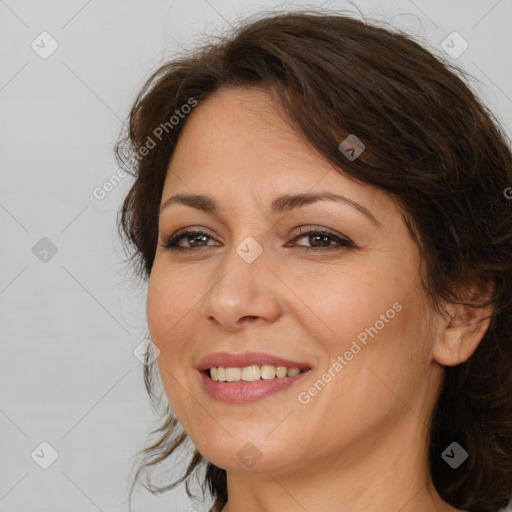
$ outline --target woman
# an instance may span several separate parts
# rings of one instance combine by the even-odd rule
[[[148,280],[147,319],[159,374],[168,402],[159,439],[147,449],[137,475],[168,459],[189,438],[196,448],[184,477],[152,492],[166,491],[204,466],[204,488],[211,492],[214,512],[266,511],[498,511],[512,496],[512,203],[503,192],[512,184],[512,153],[494,118],[450,68],[406,36],[346,17],[298,13],[272,16],[248,23],[223,40],[161,67],[145,84],[131,111],[128,145],[119,142],[116,152],[136,178],[121,210],[120,227],[141,276]],[[146,387],[155,400],[153,371],[148,358],[145,371]]]

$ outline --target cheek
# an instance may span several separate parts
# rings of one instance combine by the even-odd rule
[[[324,360],[325,369],[340,357],[344,357],[343,368],[357,371],[371,369],[379,376],[382,371],[385,377],[392,379],[398,375],[424,374],[428,367],[429,346],[423,295],[414,254],[408,256],[404,253],[402,258],[382,258],[363,266],[347,266],[317,273],[306,280],[296,279],[290,282],[290,286],[301,300],[301,312],[297,311],[295,316],[302,322],[304,328],[320,343],[329,357]]]
[[[390,270],[381,267],[374,272],[368,266],[363,269],[331,269],[309,276],[307,280],[297,278],[289,283],[299,300],[295,303],[302,309],[302,313],[297,312],[295,317],[306,323],[304,327],[311,333],[315,333],[315,338],[320,340],[330,353],[342,353],[348,349],[352,340],[359,338],[363,341],[377,331],[386,331],[391,323],[397,323],[397,317],[404,316],[399,310],[407,289],[411,286],[394,277]]]
[[[160,352],[159,356],[156,360],[164,388],[171,402],[175,399],[174,395],[179,382],[183,380],[184,367],[182,363],[186,346],[187,336],[186,328],[187,322],[187,316],[184,311],[186,307],[185,298],[169,277],[161,278],[157,272],[151,274],[147,295],[146,309],[147,323],[151,340]]]
[[[154,267],[148,286],[146,309],[147,322],[151,339],[161,352],[156,360],[161,381],[169,402],[175,414],[183,425],[188,425],[187,411],[193,410],[193,405],[188,403],[189,395],[183,391],[183,383],[190,377],[189,372],[183,363],[187,346],[187,336],[190,332],[194,332],[185,313],[187,306],[183,291],[175,285],[167,274],[159,274],[158,269]]]
[[[181,328],[180,320],[188,314],[197,302],[197,295],[183,273],[175,270],[165,271],[164,266],[160,264],[157,257],[149,280],[146,303],[146,314],[148,326],[154,343],[163,344],[168,338],[172,338],[172,333]]]
[[[170,297],[164,293],[161,284],[154,278],[154,274],[152,272],[148,288],[146,304],[146,312],[147,322],[151,337],[153,342],[161,349],[162,335],[164,330],[164,326],[170,322],[167,313],[165,312],[172,311],[169,307]]]

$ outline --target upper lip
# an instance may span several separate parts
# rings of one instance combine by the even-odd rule
[[[241,368],[253,365],[260,365],[267,364],[277,366],[283,366],[287,368],[297,368],[301,369],[310,368],[308,363],[293,361],[274,355],[262,352],[249,352],[239,353],[217,352],[206,356],[201,360],[197,366],[198,371],[204,371],[214,367],[237,367]]]

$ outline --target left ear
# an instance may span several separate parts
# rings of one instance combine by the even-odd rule
[[[473,307],[459,304],[445,303],[445,308],[449,317],[444,319],[442,330],[437,340],[433,350],[434,359],[439,363],[445,366],[453,366],[465,362],[474,352],[477,348],[489,326],[493,307]],[[485,285],[473,283],[469,286],[465,286],[465,290],[462,298],[467,301],[485,303],[491,295],[493,288],[493,283],[489,281]]]

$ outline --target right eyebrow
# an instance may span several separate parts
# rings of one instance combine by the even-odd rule
[[[217,214],[218,212],[218,207],[216,201],[212,198],[206,195],[190,194],[176,194],[168,199],[161,205],[160,212],[172,205],[177,204],[181,204],[207,212]]]

